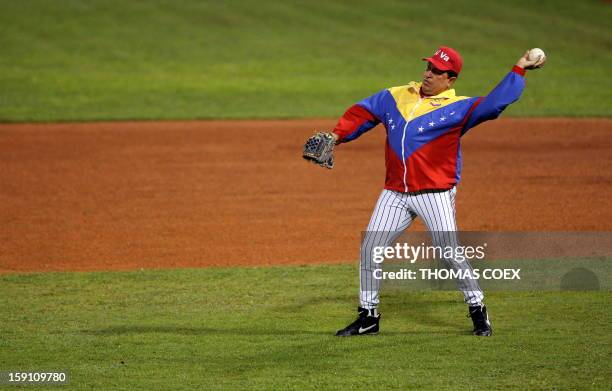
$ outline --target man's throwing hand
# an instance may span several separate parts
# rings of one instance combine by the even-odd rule
[[[526,51],[524,55],[517,61],[516,65],[527,70],[542,68],[546,62],[546,57],[544,53],[540,50],[542,55],[534,56],[533,55],[530,57],[531,50]],[[531,49],[534,50],[536,49]]]

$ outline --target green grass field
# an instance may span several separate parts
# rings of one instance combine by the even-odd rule
[[[70,389],[127,389],[243,389],[278,390],[417,389],[445,390],[464,389],[609,389],[611,369],[610,292],[498,292],[489,294],[487,301],[495,330],[493,338],[479,338],[468,335],[471,325],[458,292],[383,292],[382,333],[375,337],[335,338],[331,333],[353,319],[357,287],[355,265],[331,266],[208,269],[86,273],[55,273],[0,276],[0,306],[3,310],[0,338],[0,370],[69,369],[71,377]]]
[[[46,121],[69,120],[327,117],[337,117],[352,103],[379,90],[420,78],[424,65],[419,59],[443,43],[456,47],[464,55],[464,71],[456,86],[461,95],[484,95],[501,79],[525,49],[536,46],[546,49],[549,59],[546,69],[530,73],[527,92],[506,114],[516,116],[610,116],[612,96],[611,5],[604,1],[460,1],[412,2],[381,0],[373,2],[337,1],[243,1],[222,2],[187,0],[178,2],[159,0],[146,1],[0,0],[0,121]]]

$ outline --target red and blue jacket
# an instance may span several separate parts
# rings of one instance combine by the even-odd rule
[[[468,130],[485,121],[497,118],[508,105],[518,100],[525,86],[525,69],[515,66],[493,90],[486,97],[474,97],[456,96],[453,88],[434,96],[422,96],[420,92],[421,83],[412,82],[407,85],[386,89],[367,98],[350,107],[341,118],[333,131],[339,136],[339,142],[350,142],[381,123],[385,125],[387,136],[385,149],[386,163],[385,189],[403,192],[412,192],[424,190],[448,190],[460,181],[462,162],[460,144],[460,139]]]

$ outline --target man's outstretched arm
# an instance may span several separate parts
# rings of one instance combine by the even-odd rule
[[[526,52],[517,62],[512,69],[492,91],[486,96],[476,100],[470,115],[465,124],[462,133],[466,132],[471,128],[485,121],[497,118],[507,106],[519,99],[525,87],[525,81],[524,77],[527,70],[539,68],[544,65],[545,58],[540,58],[536,60],[528,60],[528,52]]]

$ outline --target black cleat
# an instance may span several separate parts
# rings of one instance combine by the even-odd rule
[[[376,309],[367,309],[359,307],[358,308],[359,317],[352,323],[345,328],[337,331],[336,336],[345,336],[368,335],[374,335],[379,333],[379,324],[381,316]]]
[[[485,305],[479,305],[477,306],[469,306],[469,312],[468,316],[472,319],[474,326],[473,334],[476,336],[492,336],[492,329],[491,324],[488,317],[487,310]]]

